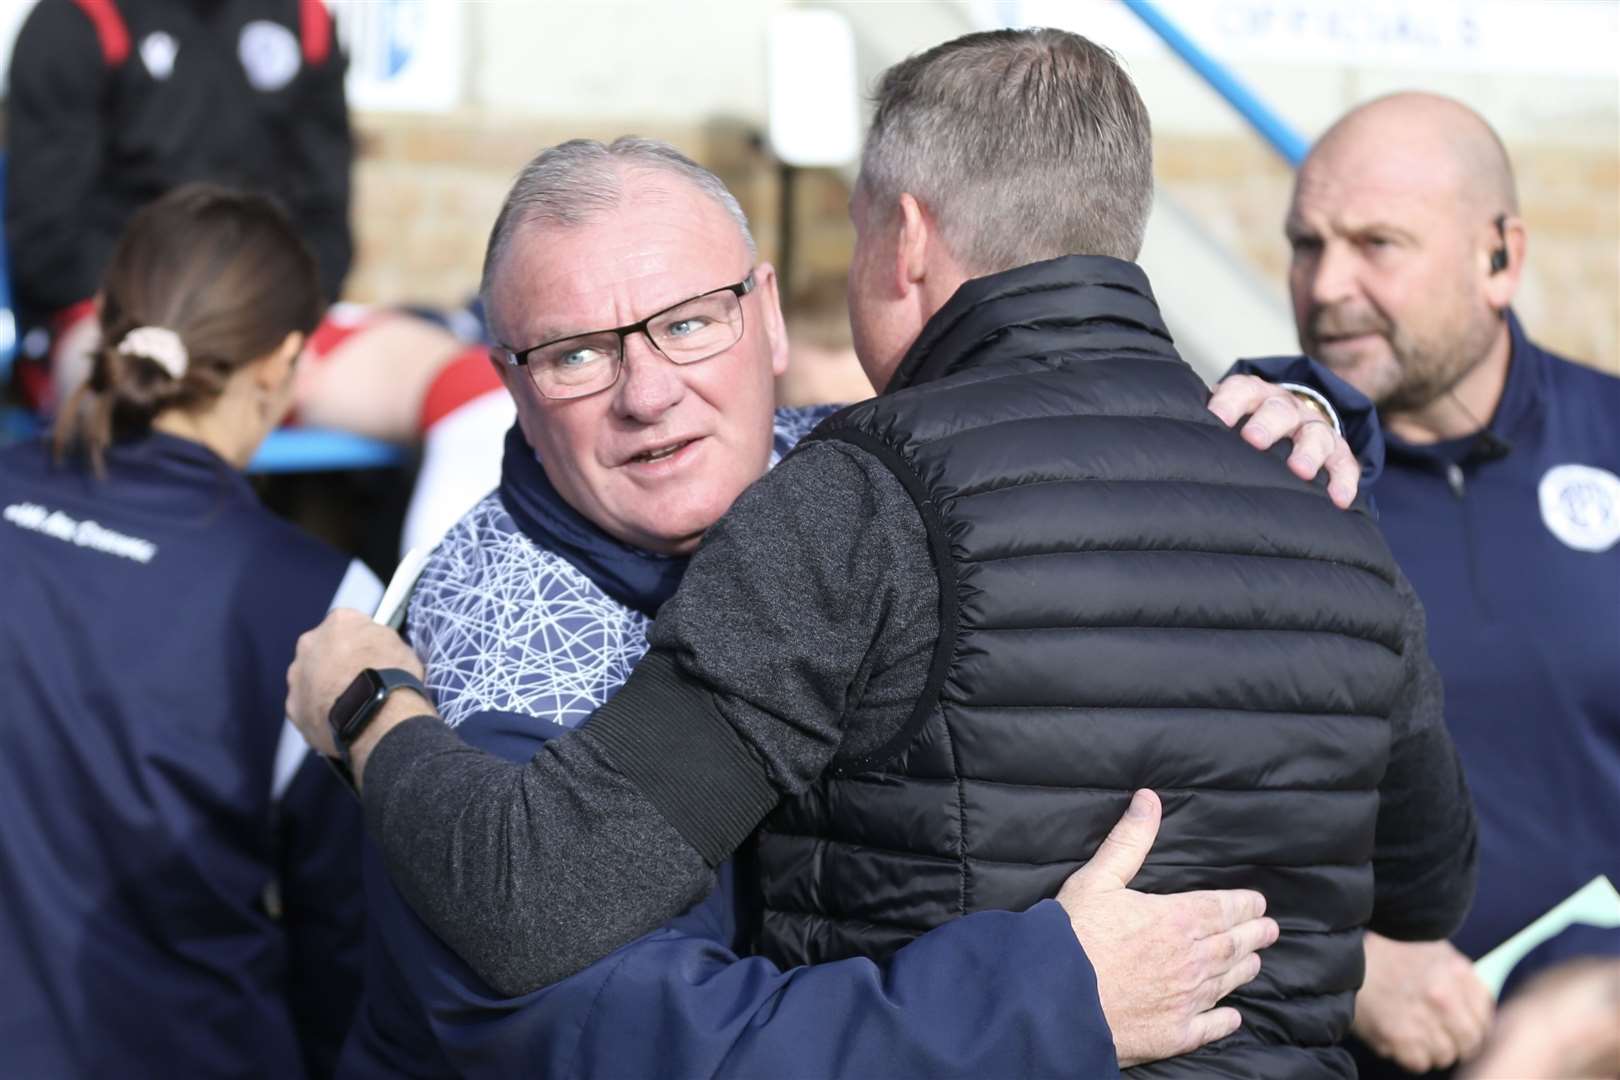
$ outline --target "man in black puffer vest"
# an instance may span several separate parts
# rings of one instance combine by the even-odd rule
[[[1147,1076],[1351,1077],[1339,1040],[1348,1029],[1367,925],[1390,937],[1432,939],[1454,931],[1472,897],[1475,825],[1425,648],[1422,612],[1366,512],[1337,512],[1323,487],[1292,476],[1281,455],[1258,455],[1207,410],[1208,390],[1176,353],[1136,258],[1152,197],[1149,121],[1134,88],[1108,52],[1073,34],[1043,30],[968,35],[901,63],[884,75],[852,209],[858,237],[850,291],[857,352],[882,396],[834,416],[711,527],[649,635],[652,648],[616,698],[526,766],[506,766],[465,748],[439,722],[394,710],[349,748],[372,827],[395,879],[430,923],[492,936],[512,898],[544,898],[600,869],[600,889],[675,897],[728,855],[772,809],[756,853],[765,908],[757,947],[784,964],[889,953],[930,928],[969,912],[1036,905],[1090,857],[1138,788],[1157,790],[1165,808],[1160,836],[1135,886],[1153,891],[1240,887],[1262,891],[1282,931],[1258,978],[1231,994],[1242,1028],[1190,1055],[1145,1066]],[[565,861],[546,841],[588,818],[601,830],[602,869]],[[294,697],[323,702],[336,692],[304,682],[294,668]],[[1178,988],[1182,971],[1139,971],[1132,978]],[[301,658],[334,645],[329,634],[301,644]],[[1102,1012],[1118,1031],[1117,1002],[1100,992]],[[592,801],[609,775],[613,802]],[[310,707],[290,708],[308,735]]]
[[[1148,117],[1128,78],[1105,51],[1069,33],[1037,31],[973,35],[907,60],[884,75],[852,210],[859,236],[850,293],[858,350],[884,395],[833,418],[814,435],[881,461],[916,503],[939,579],[938,633],[925,687],[899,736],[851,756],[774,814],[761,834],[762,951],[784,964],[888,953],[944,919],[980,909],[1021,907],[1057,891],[1064,874],[1088,857],[1133,787],[1153,787],[1165,800],[1164,830],[1137,886],[1155,890],[1243,886],[1261,890],[1284,931],[1257,980],[1234,993],[1244,1029],[1196,1053],[1139,1070],[1153,1076],[1352,1076],[1339,1042],[1351,1021],[1364,927],[1406,939],[1461,920],[1472,892],[1475,832],[1452,749],[1438,725],[1440,698],[1425,650],[1421,610],[1367,512],[1339,515],[1323,494],[1247,448],[1207,412],[1205,386],[1177,355],[1135,257],[1152,192]]]
[[[835,761],[833,770],[771,817],[759,843],[765,910],[760,949],[783,964],[888,953],[941,920],[984,908],[1018,908],[1057,891],[1064,874],[1088,857],[1132,788],[1153,787],[1165,801],[1164,829],[1137,887],[1162,890],[1242,886],[1261,890],[1284,931],[1257,980],[1234,993],[1244,1029],[1192,1055],[1141,1069],[1143,1075],[1330,1076],[1354,1073],[1339,1043],[1351,1019],[1364,927],[1406,939],[1461,920],[1472,892],[1474,829],[1452,749],[1438,725],[1439,695],[1423,643],[1422,613],[1367,512],[1338,515],[1323,493],[1249,450],[1206,411],[1206,388],[1176,353],[1135,257],[1152,192],[1148,117],[1128,78],[1105,51],[1069,33],[976,34],[907,60],[884,75],[852,210],[859,236],[850,293],[858,350],[884,395],[836,416],[814,435],[880,461],[916,503],[939,579],[938,631],[925,687],[899,735]]]

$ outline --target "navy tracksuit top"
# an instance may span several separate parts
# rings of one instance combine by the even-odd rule
[[[1471,957],[1481,956],[1601,872],[1620,886],[1620,481],[1620,379],[1571,363],[1533,344],[1511,314],[1512,354],[1504,395],[1483,436],[1418,447],[1386,436],[1386,470],[1374,489],[1386,538],[1427,608],[1431,654],[1445,681],[1447,722],[1459,750],[1479,812],[1481,845],[1479,888],[1473,911],[1454,942]]]
[[[357,802],[284,727],[285,674],[298,634],[318,622],[346,584],[371,575],[263,508],[242,476],[198,443],[157,434],[110,449],[104,481],[83,468],[53,465],[42,442],[0,450],[0,794],[0,1077],[296,1077],[330,1071],[358,995],[360,909]]]

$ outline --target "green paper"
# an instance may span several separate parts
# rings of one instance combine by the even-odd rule
[[[1601,874],[1475,963],[1476,972],[1495,997],[1499,997],[1504,983],[1515,966],[1536,947],[1577,923],[1603,928],[1620,927],[1620,894],[1606,876]]]

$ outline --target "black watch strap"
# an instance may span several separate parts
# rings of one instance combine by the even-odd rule
[[[345,766],[349,765],[350,748],[365,730],[390,695],[397,690],[407,688],[415,691],[428,701],[432,700],[423,684],[409,671],[396,668],[368,669],[362,671],[332,706],[328,720],[340,759]]]

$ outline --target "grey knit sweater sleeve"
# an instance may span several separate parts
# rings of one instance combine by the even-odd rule
[[[517,995],[565,977],[671,918],[707,893],[715,866],[729,856],[783,795],[806,788],[838,754],[876,745],[897,734],[925,681],[938,626],[937,582],[920,516],[899,482],[871,456],[841,444],[814,444],[793,455],[747,492],[709,535],[651,633],[653,647],[622,690],[581,728],[550,742],[525,765],[513,765],[467,746],[436,719],[414,719],[384,736],[368,760],[363,794],[367,823],[402,894],[435,933],[502,994]]]
[[[898,479],[877,458],[847,443],[810,443],[747,493],[707,535],[676,595],[662,608],[649,636],[654,649],[674,654],[682,670],[712,689],[720,711],[762,754],[780,791],[797,794],[822,774],[831,759],[864,755],[898,735],[925,684],[939,631],[938,580],[920,513]]]

